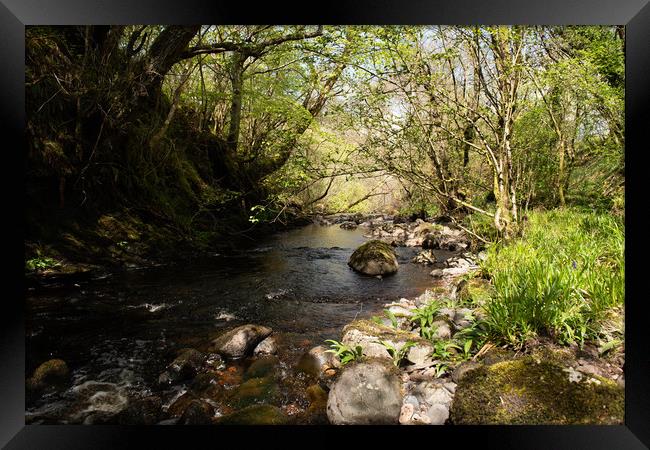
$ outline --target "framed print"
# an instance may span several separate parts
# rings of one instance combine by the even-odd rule
[[[315,8],[200,2],[55,2],[2,0],[2,122],[5,128],[6,263],[1,340],[2,363],[0,443],[8,448],[133,448],[141,437],[149,446],[176,447],[200,439],[205,444],[304,446],[327,439],[328,445],[345,445],[356,437],[390,445],[453,445],[498,448],[642,448],[650,446],[647,339],[641,279],[643,131],[648,118],[647,83],[650,8],[645,1],[552,2],[348,2]]]

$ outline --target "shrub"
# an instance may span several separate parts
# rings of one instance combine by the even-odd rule
[[[624,228],[621,220],[609,215],[567,209],[531,213],[522,237],[514,242],[495,244],[488,249],[488,256],[481,268],[490,275],[496,294],[485,304],[491,336],[514,345],[521,345],[529,337],[538,333],[548,334],[561,343],[584,343],[585,339],[598,338],[601,323],[611,309],[624,304]]]

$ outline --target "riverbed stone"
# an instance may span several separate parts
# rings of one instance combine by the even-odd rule
[[[211,424],[215,411],[213,406],[206,402],[201,400],[192,400],[185,409],[178,423],[185,425],[207,425]]]
[[[173,361],[159,377],[159,384],[164,385],[173,383],[194,377],[199,371],[206,359],[204,354],[194,349],[188,348],[186,349],[181,349],[178,356]]]
[[[454,277],[466,274],[470,271],[470,267],[453,267],[449,268],[440,269],[440,268],[432,270],[430,275],[436,278],[447,277]]]
[[[424,403],[431,405],[438,404],[449,406],[453,400],[453,396],[445,386],[441,383],[433,381],[426,381],[418,384],[412,391],[412,395],[419,399]]]
[[[452,330],[450,324],[445,320],[437,320],[432,323],[432,325],[435,329],[434,335],[436,339],[450,339],[452,335]]]
[[[358,224],[356,222],[352,221],[347,221],[340,224],[340,228],[345,229],[352,230],[357,228],[358,226]]]
[[[328,371],[340,367],[340,362],[334,354],[328,351],[329,349],[321,345],[312,348],[307,352],[302,355],[297,364],[296,370],[316,378],[326,376]]]
[[[272,377],[265,377],[263,378],[252,378],[246,381],[234,389],[229,393],[228,400],[230,405],[237,409],[260,403],[269,404],[277,402],[280,397],[280,391],[278,385]]]
[[[269,376],[274,376],[277,371],[279,367],[280,361],[277,357],[272,355],[262,357],[256,360],[251,364],[247,370],[244,375],[244,381],[252,378],[261,378]]]
[[[253,354],[258,355],[269,355],[276,354],[278,347],[278,339],[276,335],[271,335],[260,342],[254,349]]]
[[[427,416],[429,419],[431,425],[444,425],[448,418],[450,414],[449,407],[442,404],[437,403],[432,405],[427,412]]]
[[[411,341],[425,345],[427,341],[423,340],[416,334],[381,324],[365,319],[361,319],[350,323],[343,328],[342,343],[352,347],[361,346],[363,350],[363,354],[368,357],[393,360],[388,351],[379,341],[385,341],[399,350],[406,342]]]
[[[211,343],[215,351],[225,356],[233,358],[240,358],[250,353],[258,344],[272,333],[272,329],[264,326],[252,324],[248,324],[236,328],[221,335]]]
[[[415,411],[414,405],[413,405],[409,403],[404,403],[401,408],[399,419],[399,423],[404,425],[409,424],[411,423],[411,419]]]
[[[374,276],[379,275],[388,275],[397,272],[398,268],[398,263],[394,249],[387,243],[377,240],[372,240],[365,243],[356,249],[350,257],[348,265],[356,271],[366,275]]]
[[[341,375],[333,385],[328,396],[327,409],[327,415],[331,424],[398,424],[402,405],[401,382],[396,369],[391,363],[375,359],[349,365],[344,368]]]

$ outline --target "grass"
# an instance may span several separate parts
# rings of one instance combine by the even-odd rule
[[[487,260],[482,263],[482,270],[490,276],[496,293],[486,304],[490,334],[497,339],[519,347],[529,338],[537,334],[549,335],[561,343],[582,345],[587,339],[596,339],[602,336],[602,325],[612,311],[624,305],[624,274],[625,270],[624,251],[624,227],[621,220],[610,215],[570,209],[563,209],[546,212],[530,212],[522,237],[512,242],[495,244],[489,247]]]

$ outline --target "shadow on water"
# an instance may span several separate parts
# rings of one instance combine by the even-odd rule
[[[368,317],[379,312],[386,301],[418,295],[433,284],[429,268],[409,262],[419,249],[401,247],[396,249],[400,266],[398,273],[383,279],[361,276],[348,268],[347,261],[353,250],[366,240],[363,229],[343,230],[337,226],[310,225],[264,238],[232,255],[220,255],[186,264],[131,271],[81,284],[75,291],[44,292],[27,296],[27,374],[42,362],[53,357],[65,359],[72,368],[77,388],[90,380],[112,383],[129,391],[147,391],[176,351],[183,347],[206,348],[211,340],[225,330],[246,323],[257,323],[272,327],[274,332],[283,334],[290,359],[295,360],[308,344],[316,345],[329,338],[339,339],[342,326],[356,317]],[[43,407],[42,401],[30,408]]]

